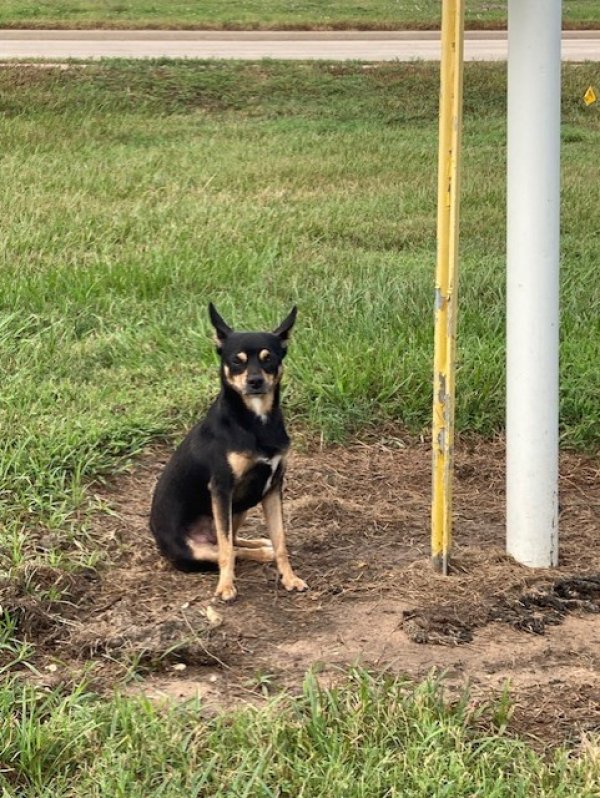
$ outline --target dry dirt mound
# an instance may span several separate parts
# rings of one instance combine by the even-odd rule
[[[325,678],[334,678],[335,669],[353,661],[423,677],[431,668],[443,668],[457,685],[468,678],[483,695],[511,679],[518,725],[553,739],[576,736],[583,730],[600,730],[600,578],[600,478],[598,460],[565,454],[561,468],[561,564],[558,569],[533,572],[514,563],[503,551],[504,454],[502,441],[462,443],[457,454],[455,548],[451,577],[434,575],[429,566],[430,449],[422,443],[407,444],[393,434],[345,447],[318,449],[291,458],[285,508],[292,559],[297,572],[310,584],[310,593],[291,596],[278,586],[274,568],[245,562],[238,565],[238,600],[231,606],[209,609],[216,582],[215,573],[188,575],[174,572],[157,554],[146,527],[150,495],[167,453],[161,451],[145,458],[130,475],[101,490],[114,512],[97,518],[97,533],[116,549],[113,565],[98,573],[72,577],[56,607],[31,607],[13,584],[12,604],[20,613],[23,627],[38,647],[38,662],[60,662],[53,679],[93,664],[98,686],[109,685],[133,662],[148,666],[143,690],[158,695],[204,695],[207,705],[222,706],[276,686],[295,687],[306,669],[317,664]],[[244,535],[264,535],[259,513],[253,514]]]

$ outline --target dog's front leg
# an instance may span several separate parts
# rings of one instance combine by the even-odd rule
[[[219,579],[215,595],[226,601],[232,601],[236,596],[237,592],[234,584],[235,574],[235,556],[232,514],[232,495],[230,491],[217,488],[211,488],[211,499],[213,515],[217,537],[218,551]]]
[[[293,572],[288,555],[284,530],[281,488],[279,485],[265,495],[262,501],[262,505],[267,529],[273,545],[276,562],[284,587],[289,591],[294,590],[303,591],[307,589],[307,584]]]

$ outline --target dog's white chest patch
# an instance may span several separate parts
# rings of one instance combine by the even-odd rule
[[[267,480],[263,489],[263,495],[265,495],[269,490],[271,486],[273,478],[282,459],[282,455],[276,455],[271,458],[262,458],[261,461],[270,466],[271,470],[271,474]]]
[[[263,397],[259,396],[249,397],[249,402],[252,409],[255,414],[260,418],[263,423],[265,423],[267,419],[267,416],[264,411],[264,404]]]

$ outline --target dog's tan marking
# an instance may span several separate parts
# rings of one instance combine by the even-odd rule
[[[218,548],[216,544],[206,543],[200,543],[189,537],[186,542],[195,560],[216,563],[218,562]]]
[[[284,586],[288,591],[294,590],[303,591],[307,589],[307,584],[294,573],[290,563],[286,544],[283,520],[283,511],[281,493],[278,489],[270,492],[262,499],[262,506],[266,524],[273,545],[276,563]]]
[[[246,363],[248,359],[247,353],[243,352],[237,352],[236,356],[241,362]]]
[[[266,541],[268,545],[246,546],[236,546],[234,550],[235,558],[263,563],[273,562],[274,558],[274,551],[269,541]],[[217,544],[199,543],[189,539],[187,542],[194,559],[200,561],[218,563],[219,561]]]
[[[260,351],[258,356],[260,361],[264,362],[265,361],[269,358],[271,353],[268,349],[264,349]]]
[[[247,538],[236,538],[236,547],[253,549],[260,548],[268,548],[273,549],[272,542],[267,538],[245,539]]]
[[[243,396],[243,400],[247,408],[265,421],[273,406],[273,394],[270,392],[265,394],[259,395]]]
[[[278,379],[279,375],[278,373],[275,374],[263,372],[263,376],[268,386],[270,391],[273,389]]]
[[[233,544],[233,535],[231,505],[225,497],[211,493],[211,502],[217,537],[217,547],[218,555],[217,560],[219,567],[219,578],[215,595],[220,597],[225,601],[230,601],[234,599],[237,592],[234,585],[235,571],[235,552]]]
[[[239,479],[255,464],[256,460],[252,455],[242,452],[230,452],[227,456],[227,460],[232,471],[235,477]]]
[[[262,370],[262,374],[265,381],[268,387],[269,392],[272,392],[280,380],[283,372],[283,368],[280,364],[276,373],[275,374],[264,372],[266,371]]]
[[[237,374],[233,375],[228,365],[224,365],[224,375],[226,380],[238,393],[242,394],[244,390],[245,386],[245,373]]]

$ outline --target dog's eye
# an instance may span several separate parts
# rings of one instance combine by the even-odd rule
[[[271,357],[271,352],[268,350],[264,349],[260,351],[259,356],[261,363],[266,364],[270,362],[272,358]]]
[[[244,353],[241,353],[234,355],[232,359],[232,364],[236,366],[240,366],[244,365],[247,361],[247,357]]]

